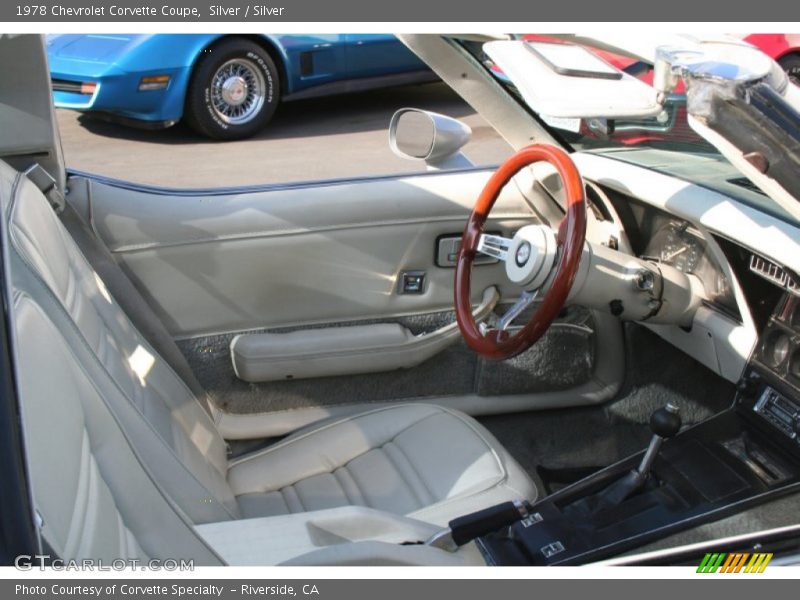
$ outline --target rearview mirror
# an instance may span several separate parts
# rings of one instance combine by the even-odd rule
[[[424,160],[430,169],[455,168],[472,166],[471,162],[459,151],[471,138],[471,129],[465,124],[455,119],[436,113],[413,108],[404,108],[397,111],[391,119],[389,130],[390,147],[395,154],[405,159]]]

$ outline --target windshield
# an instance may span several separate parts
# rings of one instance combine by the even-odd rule
[[[558,141],[571,150],[600,154],[670,175],[712,189],[795,225],[800,225],[800,221],[796,219],[754,185],[715,148],[694,131],[687,121],[686,98],[680,85],[665,103],[665,111],[656,117],[640,119],[575,119],[553,118],[534,113],[524,101],[513,83],[491,60],[483,51],[481,42],[462,41],[461,45],[499,82],[510,95],[539,121]],[[652,82],[653,72],[649,64],[586,46],[608,63],[648,83]],[[536,33],[519,36],[526,40],[545,41],[558,41]]]

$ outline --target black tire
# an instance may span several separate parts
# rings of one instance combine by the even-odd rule
[[[794,84],[800,86],[800,54],[790,54],[781,58],[778,62],[790,78]]]
[[[227,38],[207,49],[195,65],[187,91],[185,116],[188,124],[200,134],[218,140],[235,140],[250,137],[265,127],[275,113],[280,97],[280,81],[277,67],[267,52],[254,42],[239,38]]]

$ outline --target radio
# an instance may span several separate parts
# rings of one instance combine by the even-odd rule
[[[797,439],[800,434],[800,405],[784,396],[770,386],[766,386],[758,400],[753,407],[753,411],[759,414],[767,420],[791,439]]]

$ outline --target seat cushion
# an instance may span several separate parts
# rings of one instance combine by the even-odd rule
[[[493,437],[473,419],[461,413],[433,405],[408,404],[375,410],[311,427],[265,449],[232,461],[228,473],[228,480],[245,517],[271,516],[351,505],[365,506],[442,525],[455,517],[508,500],[537,498],[536,488],[528,476]]]

